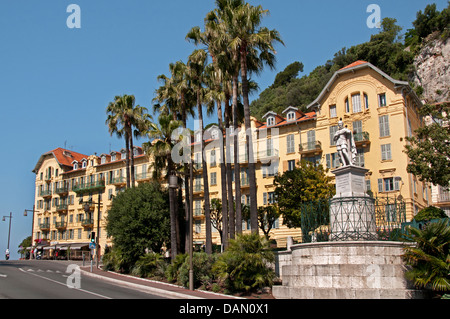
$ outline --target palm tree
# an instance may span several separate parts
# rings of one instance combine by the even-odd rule
[[[203,128],[204,130],[202,105],[205,93],[204,85],[205,70],[207,63],[207,53],[203,50],[196,50],[189,56],[188,63],[189,73],[192,84],[196,93],[197,101],[197,114],[201,136],[200,140],[203,176],[204,190],[205,223],[206,235],[205,251],[208,255],[212,253],[212,234],[210,214],[209,184],[208,179],[208,173],[204,153],[205,146],[203,136]]]
[[[133,112],[133,110],[135,99],[133,95],[125,95],[121,96],[115,96],[114,101],[109,103],[106,110],[108,116],[107,117],[106,124],[108,125],[109,131],[111,135],[115,133],[120,138],[124,137],[126,146],[126,161],[127,183],[127,188],[129,188],[131,183],[130,164],[130,141],[130,137],[132,130],[132,120],[130,116]]]
[[[248,64],[248,55],[259,52],[259,59],[258,64],[260,70],[264,64],[273,67],[275,59],[273,54],[275,51],[273,46],[274,42],[278,42],[283,43],[277,31],[261,27],[262,17],[268,14],[268,10],[263,10],[261,6],[253,6],[241,0],[216,0],[222,20],[226,27],[228,35],[228,48],[232,52],[233,60],[240,63],[240,70],[242,85],[242,95],[244,107],[244,114],[246,131],[251,129],[249,97]],[[252,232],[258,232],[257,204],[256,190],[255,161],[252,147],[253,143],[251,134],[246,134],[246,150],[248,155],[249,165],[250,200],[251,220],[251,224]],[[233,99],[235,98],[237,87],[234,90]]]
[[[415,242],[414,246],[407,246],[403,257],[406,262],[411,268],[406,273],[406,277],[411,280],[418,288],[427,288],[437,292],[443,292],[450,293],[450,226],[449,219],[447,218],[435,223],[430,223],[422,228],[424,229],[409,228],[410,235],[407,237],[410,241]]]
[[[157,97],[153,100],[159,103],[154,105],[154,111],[158,111],[162,113],[171,114],[174,120],[178,118],[177,113],[181,116],[182,125],[185,130],[187,127],[187,116],[194,116],[193,105],[195,104],[193,99],[194,97],[192,88],[188,76],[188,67],[181,61],[169,64],[170,78],[163,74],[158,76],[158,80],[162,82],[162,86],[156,90]],[[193,210],[192,206],[190,193],[192,192],[189,181],[192,163],[184,163],[184,170],[185,204],[185,243],[186,241],[185,248],[187,249],[189,241],[189,234],[190,230],[189,223],[190,210]]]
[[[159,181],[163,180],[168,181],[169,176],[176,174],[178,168],[172,159],[171,153],[173,147],[176,143],[172,139],[172,132],[182,126],[182,123],[177,120],[173,120],[171,115],[162,113],[158,118],[158,123],[149,123],[148,132],[148,137],[150,138],[150,142],[143,143],[143,150],[154,158],[154,178]],[[179,235],[177,223],[176,200],[176,194],[173,188],[169,188],[170,215],[171,225],[171,256],[173,260],[178,253],[179,241]]]

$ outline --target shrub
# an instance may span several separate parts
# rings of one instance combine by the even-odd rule
[[[178,280],[179,272],[180,267],[181,267],[188,255],[186,254],[178,254],[172,262],[167,268],[165,272],[166,277],[169,282],[175,282]]]
[[[447,216],[443,210],[439,208],[433,206],[429,206],[429,207],[423,209],[419,211],[419,212],[414,218],[415,221],[419,222],[424,221],[428,221],[434,219],[439,219],[446,218]]]
[[[274,254],[269,248],[269,244],[267,240],[257,234],[252,234],[239,236],[234,240],[230,240],[229,248],[221,255],[213,266],[213,271],[216,276],[223,281],[227,289],[234,291],[243,291],[247,292],[259,288],[272,285],[275,276],[270,264],[274,262]]]
[[[123,271],[126,266],[126,262],[122,252],[119,248],[115,247],[114,247],[110,249],[102,256],[103,269],[109,271],[123,272]]]
[[[164,263],[164,259],[163,258],[160,254],[154,253],[150,253],[140,257],[138,261],[136,262],[131,271],[132,275],[142,277],[153,277],[158,269],[159,264]]]
[[[216,255],[209,255],[204,252],[195,252],[193,255],[194,282],[194,288],[197,288],[203,285],[205,288],[212,284],[213,279],[212,271],[212,267],[216,259]],[[181,266],[179,270],[179,276],[178,281],[185,287],[189,287],[189,267],[190,259],[188,255],[184,262]]]

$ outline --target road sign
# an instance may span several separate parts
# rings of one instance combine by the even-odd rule
[[[95,249],[96,248],[96,244],[94,243],[89,243],[89,249]]]

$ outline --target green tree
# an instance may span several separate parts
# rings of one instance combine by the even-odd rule
[[[275,176],[274,181],[275,189],[275,193],[280,212],[283,217],[283,223],[291,228],[301,228],[302,224],[302,209],[305,203],[316,202],[322,200],[327,200],[334,196],[335,192],[335,186],[330,183],[330,177],[327,177],[322,165],[316,166],[312,163],[305,161],[301,161],[299,166],[295,167],[292,171],[287,171],[280,176]]]
[[[439,208],[433,206],[429,206],[429,207],[423,209],[419,211],[419,212],[414,218],[415,221],[420,222],[425,221],[429,221],[434,219],[438,219],[447,218],[447,216],[443,210]]]
[[[450,177],[450,127],[449,123],[450,107],[450,102],[440,104],[423,106],[419,111],[421,116],[428,117],[431,121],[431,125],[424,125],[415,131],[415,135],[406,139],[411,143],[405,147],[405,151],[411,161],[407,168],[408,172],[418,176],[420,180],[429,182],[444,187],[449,187]]]
[[[406,273],[406,277],[412,281],[417,287],[421,288],[430,289],[436,292],[443,293],[450,293],[450,228],[448,219],[444,219],[439,222],[426,225],[423,229],[409,228],[410,236],[410,240],[415,243],[413,246],[407,246],[403,257],[407,264],[412,267]]]
[[[269,205],[267,206],[262,206],[258,208],[258,218],[259,226],[263,233],[266,239],[269,240],[270,238],[270,231],[272,230],[273,226],[276,221],[280,216],[280,212],[277,206],[275,205]]]
[[[120,252],[120,256],[122,267],[125,271],[129,271],[136,261],[145,254],[146,249],[150,249],[158,253],[164,244],[169,242],[170,234],[169,198],[167,191],[161,189],[160,183],[154,182],[141,184],[137,187],[128,189],[124,192],[118,194],[114,199],[111,208],[108,213],[106,231],[113,239],[113,245],[116,250]]]

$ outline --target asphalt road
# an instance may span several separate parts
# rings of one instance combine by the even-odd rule
[[[40,260],[24,261],[0,261],[0,299],[164,299],[159,296],[152,295],[146,292],[134,290],[130,288],[124,287],[87,276],[83,276],[81,272],[77,271],[77,265],[69,262],[48,261]]]

